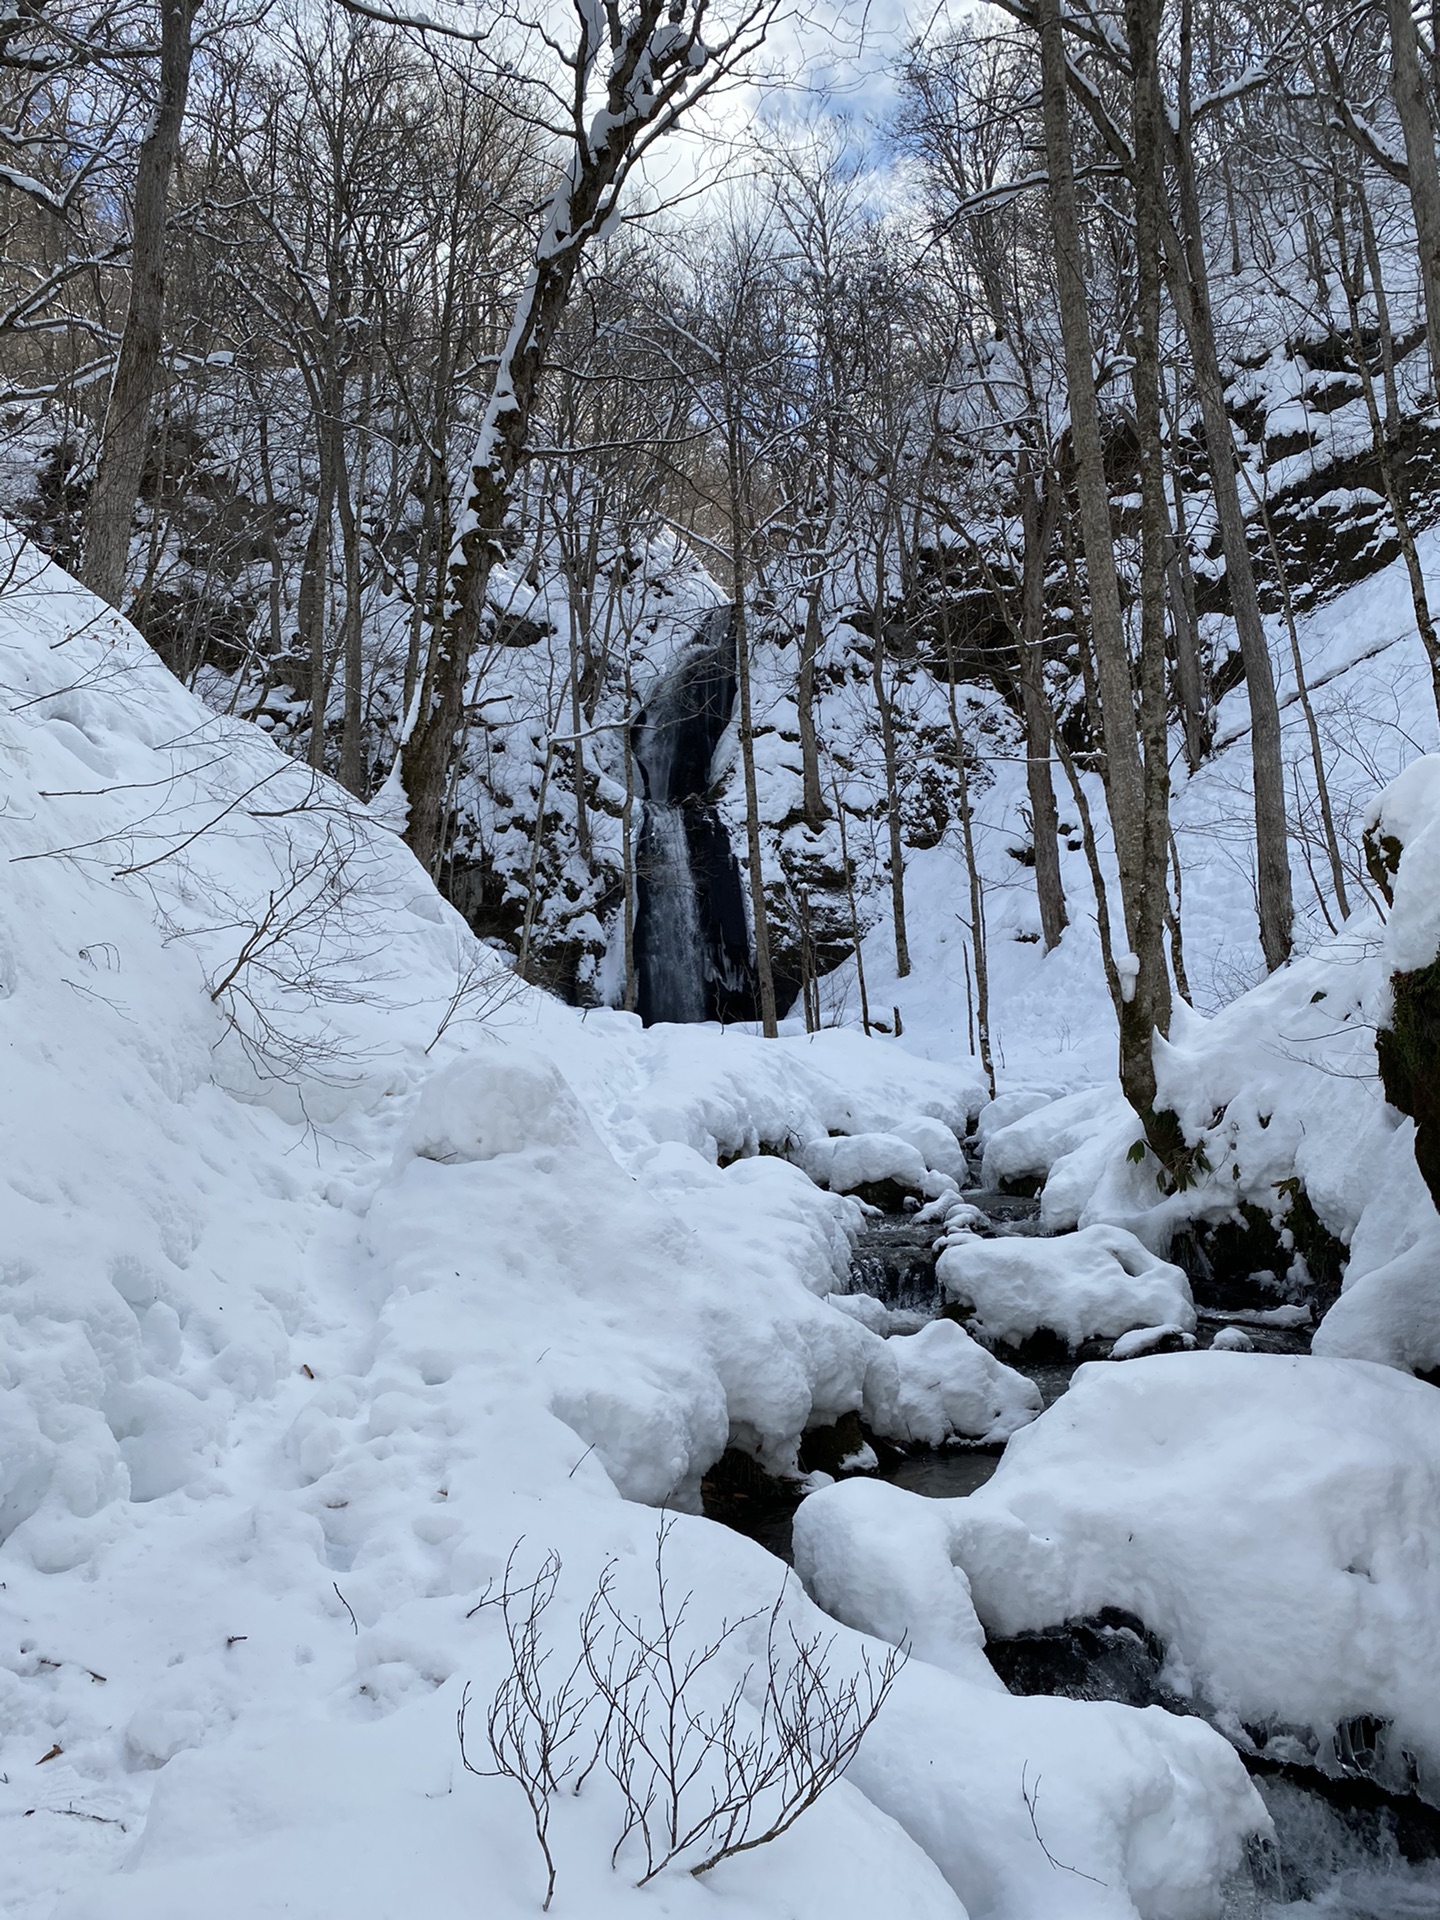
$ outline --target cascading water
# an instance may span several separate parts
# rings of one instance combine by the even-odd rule
[[[641,1006],[646,1022],[700,1022],[706,1018],[705,955],[683,806],[647,805],[640,844],[645,901],[640,942]]]
[[[723,822],[708,799],[715,749],[730,720],[736,692],[732,610],[725,608],[708,615],[693,645],[652,694],[633,731],[631,743],[643,777],[644,812],[639,844],[636,935],[640,1013],[646,1024],[753,1017],[754,999],[749,933],[739,873]]]

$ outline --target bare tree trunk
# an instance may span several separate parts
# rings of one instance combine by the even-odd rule
[[[1106,787],[1120,876],[1128,949],[1108,970],[1121,1031],[1120,1072],[1125,1092],[1158,1149],[1166,1143],[1154,1134],[1156,1085],[1150,1041],[1154,1031],[1168,1027],[1169,994],[1158,912],[1146,898],[1153,833],[1147,834],[1147,790],[1155,784],[1152,771],[1141,764],[1129,661],[1119,594],[1094,374],[1089,302],[1085,279],[1068,115],[1066,56],[1058,0],[1037,0],[1042,66],[1042,97],[1051,223],[1083,545],[1089,582],[1089,608],[1106,764]]]
[[[892,922],[897,978],[907,978],[911,971],[906,910],[904,850],[898,749],[893,709],[884,674],[886,580],[883,545],[877,549],[875,592],[872,619],[872,684],[880,726],[886,789],[886,814],[889,856]],[[884,527],[879,537],[883,544]]]
[[[103,426],[98,465],[87,506],[83,576],[86,586],[113,606],[123,599],[130,531],[144,467],[164,339],[166,218],[169,189],[178,154],[192,61],[191,27],[194,10],[190,0],[160,0],[161,40],[159,86],[155,111],[139,150],[133,203],[129,300]]]
[[[571,769],[578,849],[582,859],[588,864],[591,854],[591,841],[587,803],[586,766],[582,739],[585,719],[582,698],[582,674],[580,616],[577,604],[578,584],[571,578],[567,583],[570,712],[573,737]]]
[[[1082,543],[1088,577],[1088,598],[1106,768],[1106,783],[1124,894],[1134,899],[1140,880],[1143,797],[1130,671],[1120,599],[1094,373],[1092,337],[1068,115],[1066,57],[1058,0],[1037,0],[1042,62],[1042,91],[1050,207]]]
[[[1038,494],[1032,472],[1025,472],[1021,485],[1024,550],[1018,641],[1021,693],[1025,724],[1027,790],[1031,816],[1037,898],[1045,951],[1057,947],[1068,919],[1060,868],[1058,815],[1051,772],[1050,725],[1043,668],[1044,596],[1048,557],[1058,515],[1058,483],[1053,475],[1048,476],[1043,495]]]
[[[754,733],[747,603],[748,584],[743,545],[742,505],[732,479],[732,567],[734,586],[734,631],[739,708],[739,736],[746,807],[747,865],[752,907],[756,974],[764,1036],[777,1037],[778,1022],[764,881],[763,852],[754,751]]]
[[[961,727],[956,702],[953,670],[948,685],[949,705],[960,798],[962,837],[967,869],[970,910],[969,932],[974,966],[978,1053],[992,1100],[996,1086],[991,1043],[988,968],[988,947],[985,917],[983,881],[976,861],[968,771],[968,745]]]
[[[1175,689],[1181,717],[1187,769],[1194,774],[1213,746],[1214,718],[1201,645],[1193,577],[1190,564],[1184,494],[1179,473],[1171,463],[1172,524],[1167,531],[1166,586],[1175,658]],[[1177,431],[1178,402],[1170,417],[1172,444]]]
[[[343,433],[336,432],[340,463],[336,481],[344,551],[346,604],[343,634],[344,700],[339,775],[342,785],[362,800],[366,799],[367,775],[364,734],[363,613],[364,578],[362,545],[368,474],[368,444],[370,417],[370,378],[368,370],[362,384],[357,455],[352,492],[350,464],[345,455]]]
[[[1164,952],[1170,854],[1164,572],[1170,530],[1166,505],[1159,354],[1163,201],[1162,114],[1158,75],[1159,31],[1164,0],[1127,0],[1126,15],[1133,81],[1136,314],[1132,376],[1140,468],[1141,520],[1140,636],[1140,724],[1144,790],[1141,891],[1135,918],[1135,954],[1139,963],[1133,992],[1125,996],[1121,1018],[1122,1083],[1149,1091],[1148,1105],[1140,1110],[1150,1144],[1171,1171],[1185,1142],[1174,1114],[1155,1114],[1154,1035],[1169,1032],[1172,990]]]
[[[824,807],[814,709],[815,668],[822,636],[820,611],[822,584],[818,575],[812,582],[806,600],[805,619],[800,642],[800,657],[797,681],[797,706],[802,768],[802,803],[806,825],[817,831],[824,821]]]
[[[1216,346],[1198,192],[1194,169],[1189,76],[1190,46],[1190,4],[1182,6],[1178,130],[1170,130],[1167,142],[1179,189],[1181,230],[1178,241],[1168,219],[1163,223],[1172,296],[1190,349],[1226,566],[1226,578],[1245,672],[1250,710],[1260,939],[1267,968],[1273,971],[1289,958],[1293,939],[1293,898],[1289,864],[1279,712],[1273,669],[1264,632],[1236,476],[1236,450],[1224,396],[1225,386]]]
[[[1410,198],[1416,230],[1433,392],[1440,398],[1440,167],[1437,162],[1429,89],[1421,64],[1418,35],[1409,0],[1386,0],[1391,54],[1391,90],[1405,143]]]
[[[638,972],[636,946],[637,888],[634,827],[636,792],[633,734],[634,697],[630,657],[627,649],[624,658],[623,695],[628,718],[622,737],[625,766],[624,798],[621,811],[622,865],[624,894],[622,911],[624,985],[622,1006],[626,1012],[635,1012],[638,1002]]]
[[[1339,839],[1334,820],[1319,729],[1309,690],[1284,560],[1273,527],[1266,500],[1257,494],[1257,502],[1281,596],[1297,690],[1306,724],[1332,884],[1342,920],[1350,913]]]
[[[1371,283],[1377,318],[1385,408],[1384,421],[1386,436],[1398,434],[1400,422],[1398,394],[1395,373],[1394,340],[1377,239],[1363,177],[1356,181],[1356,195],[1361,219],[1362,245]]]
[[[868,1038],[871,1031],[871,1023],[854,877],[854,872],[848,853],[848,840],[844,809],[841,802],[837,780],[832,771],[832,792],[841,850],[842,868],[844,872],[861,1009],[863,1031]]]

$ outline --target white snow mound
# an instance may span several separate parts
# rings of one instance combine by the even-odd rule
[[[1000,1362],[957,1323],[941,1317],[911,1334],[895,1334],[872,1362],[866,1381],[866,1417],[874,1431],[902,1442],[939,1446],[951,1432],[986,1444],[1000,1442],[1037,1417],[1043,1405],[1039,1388],[1029,1378]]]
[[[1010,1635],[1118,1606],[1140,1617],[1168,1646],[1172,1684],[1193,1686],[1213,1707],[1250,1725],[1298,1729],[1324,1756],[1337,1723],[1364,1713],[1394,1725],[1387,1744],[1416,1755],[1426,1792],[1440,1797],[1440,1560],[1429,1550],[1440,1498],[1440,1392],[1365,1362],[1212,1351],[1082,1366],[1066,1396],[1011,1442],[991,1482],[952,1508],[954,1548],[987,1631]]]
[[[972,1314],[975,1331],[986,1341],[1016,1346],[1042,1329],[1053,1332],[1073,1351],[1089,1338],[1114,1339],[1134,1329],[1170,1325],[1189,1333],[1196,1319],[1185,1273],[1151,1253],[1132,1233],[1117,1227],[1093,1226],[1051,1239],[1020,1236],[990,1239],[963,1232],[952,1237],[937,1261],[937,1276],[947,1298]]]

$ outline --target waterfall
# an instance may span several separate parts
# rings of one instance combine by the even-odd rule
[[[706,1019],[705,960],[696,890],[691,866],[683,807],[646,804],[640,844],[640,862],[645,881],[644,931],[640,941],[641,1007],[647,1024],[658,1022],[696,1023]]]
[[[733,613],[726,607],[708,615],[693,644],[654,690],[631,735],[643,782],[643,820],[639,841],[636,938],[641,1016],[647,1023],[754,1017],[754,992],[748,923],[739,872],[724,824],[708,798],[714,752],[731,718],[735,696]]]

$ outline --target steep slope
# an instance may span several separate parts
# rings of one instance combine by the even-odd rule
[[[731,1438],[783,1468],[805,1426],[857,1407],[894,1362],[884,1341],[823,1301],[844,1273],[856,1210],[759,1146],[938,1121],[960,1129],[984,1097],[975,1077],[843,1033],[773,1045],[705,1030],[646,1034],[627,1016],[576,1013],[512,983],[381,824],[244,724],[207,713],[129,630],[22,542],[9,538],[0,625],[5,856],[0,1327],[0,1897],[9,1920],[352,1915],[534,1913],[545,1874],[518,1785],[462,1769],[454,1715],[473,1682],[472,1743],[510,1661],[501,1617],[481,1602],[512,1556],[521,1588],[554,1564],[553,1681],[574,1659],[574,1622],[610,1563],[617,1606],[654,1620],[657,1504],[693,1509],[700,1474]],[[619,1789],[603,1768],[553,1814],[561,1912],[731,1910],[755,1920],[872,1914],[1176,1920],[1209,1910],[1261,1813],[1233,1755],[1209,1730],[1109,1706],[1010,1701],[981,1661],[955,1677],[916,1660],[884,1709],[862,1788],[843,1782],[785,1838],[695,1882],[678,1865],[642,1894]],[[834,1635],[833,1671],[853,1671],[867,1643],[827,1621],[759,1548],[682,1511],[664,1541],[664,1573],[699,1647],[733,1621],[697,1705],[753,1727],[768,1613],[783,1590],[780,1633]],[[1024,1793],[1031,1768],[1044,1767],[1049,1815],[1077,1872],[1056,1877]]]

